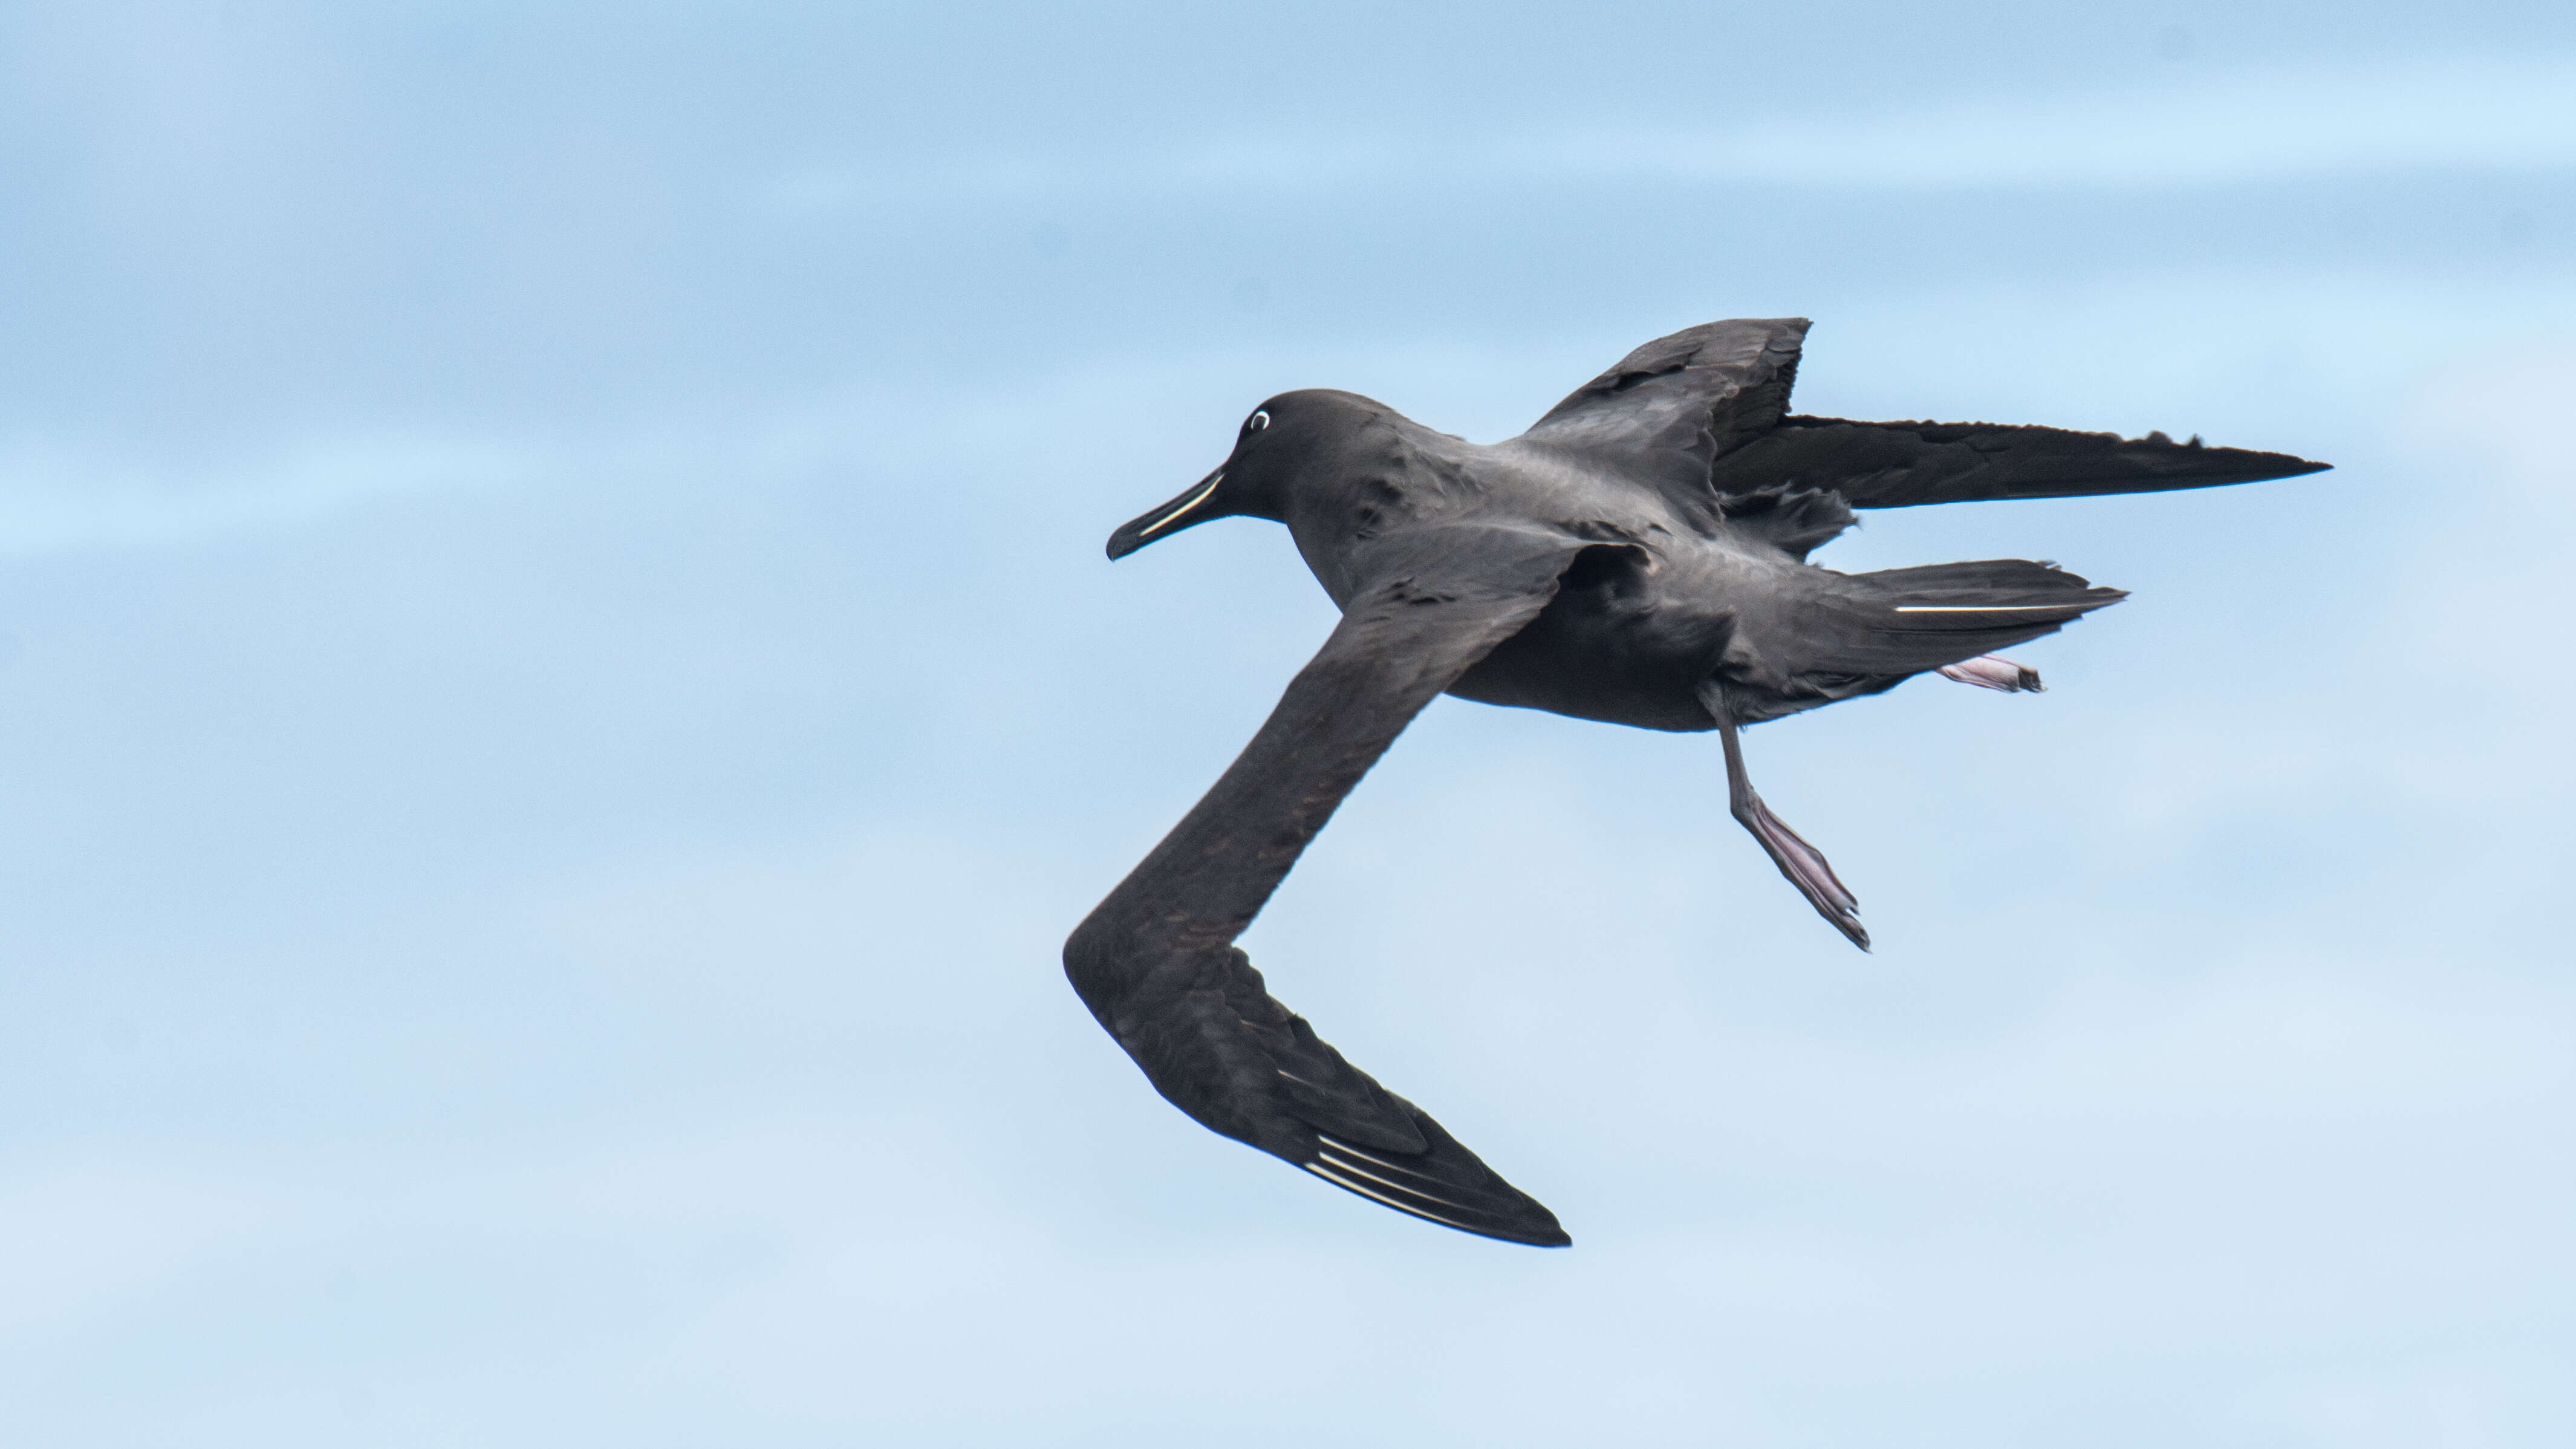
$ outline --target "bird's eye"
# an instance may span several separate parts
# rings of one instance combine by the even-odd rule
[[[1271,421],[1269,414],[1264,410],[1258,410],[1247,419],[1244,427],[1246,432],[1256,432],[1266,429]]]

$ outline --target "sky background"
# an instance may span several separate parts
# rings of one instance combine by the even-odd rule
[[[2576,988],[2563,923],[2575,843],[2566,604],[2576,527],[2576,8],[2531,3],[1572,5],[95,4],[0,8],[0,1400],[12,1443],[72,1446],[924,1445],[2559,1446],[2576,1416]],[[1972,557],[2049,557],[2135,597],[2021,652],[2053,689],[2015,698],[1928,681],[1749,734],[1755,777],[1858,891],[1877,954],[1846,947],[1728,820],[1716,743],[1439,701],[1362,787],[1246,940],[1279,996],[1563,1217],[1577,1246],[1541,1253],[1440,1231],[1319,1185],[1167,1108],[1062,983],[1061,937],[1232,758],[1333,617],[1277,528],[1229,521],[1109,566],[1107,531],[1203,474],[1267,393],[1337,385],[1479,441],[1506,437],[1639,341],[1714,317],[1811,315],[1802,411],[2166,431],[2333,461],[2337,472],[2223,492],[1878,513],[1818,560],[1847,571]]]

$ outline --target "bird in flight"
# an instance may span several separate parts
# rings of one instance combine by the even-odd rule
[[[1063,958],[1074,989],[1165,1098],[1200,1123],[1382,1205],[1470,1233],[1544,1247],[1570,1243],[1552,1212],[1496,1175],[1427,1114],[1350,1064],[1277,999],[1235,943],[1339,804],[1417,712],[1440,694],[1664,731],[1716,731],[1724,751],[1731,812],[1821,916],[1865,950],[1856,901],[1820,852],[1769,810],[1747,777],[1740,727],[1886,689],[1922,672],[2005,691],[2039,689],[2036,673],[1993,654],[2125,597],[2046,563],[2000,559],[1843,575],[1805,559],[1855,521],[1853,509],[2161,491],[2291,477],[2328,466],[2287,455],[2029,426],[1855,422],[1786,412],[1806,319],[1710,322],[1646,344],[1559,403],[1519,437],[1487,447],[1434,431],[1369,398],[1327,389],[1272,396],[1245,419],[1225,462],[1176,498],[1115,530],[1106,547],[1112,560],[1217,517],[1248,516],[1282,522],[1343,617],[1242,753],[1189,813],[1071,934]]]

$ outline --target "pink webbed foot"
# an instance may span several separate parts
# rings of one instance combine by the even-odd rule
[[[1870,948],[1870,937],[1858,918],[1857,899],[1841,882],[1821,852],[1777,817],[1750,784],[1739,736],[1739,723],[1728,702],[1723,681],[1713,677],[1701,685],[1701,699],[1717,726],[1725,754],[1731,815],[1750,832],[1782,873],[1829,923],[1865,952]]]
[[[1843,885],[1821,852],[1778,818],[1756,794],[1746,790],[1737,815],[1786,877],[1825,919],[1865,952],[1870,946],[1870,936],[1859,920],[1856,897]]]
[[[1946,679],[2004,692],[2045,692],[2038,671],[1995,655],[1983,655],[1972,659],[1941,667],[1938,672]]]

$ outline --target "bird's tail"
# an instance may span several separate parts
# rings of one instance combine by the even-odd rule
[[[1906,568],[1841,577],[1819,605],[1832,617],[1820,621],[1805,662],[1814,670],[1890,681],[1962,661],[2054,632],[2072,619],[2125,598],[2124,591],[2092,586],[2086,579],[2042,562],[1994,560]]]

